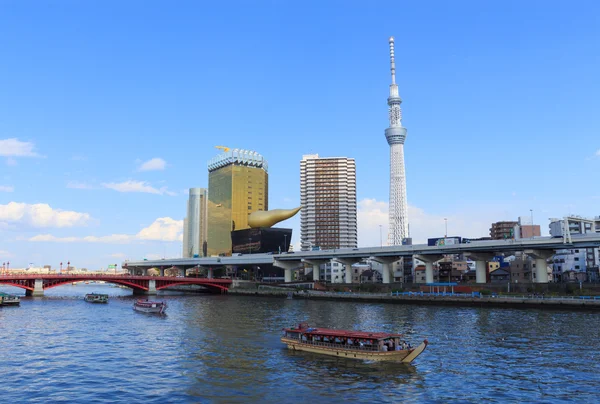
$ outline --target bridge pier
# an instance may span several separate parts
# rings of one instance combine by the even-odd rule
[[[476,265],[476,283],[483,284],[487,283],[487,265],[486,267],[487,262],[491,261],[495,255],[491,253],[482,253],[479,252],[475,253],[471,253],[465,254],[470,258],[474,260]]]
[[[287,283],[291,283],[293,280],[292,272],[299,267],[299,262],[291,261],[282,261],[274,260],[274,261],[273,265],[278,267],[284,269],[284,282]]]
[[[336,258],[335,260],[343,264],[344,265],[345,275],[344,283],[348,284],[352,284],[353,282],[352,269],[352,265],[357,261],[353,259],[344,259]]]
[[[26,292],[26,296],[34,296],[32,297],[40,296],[44,296],[43,281],[42,279],[35,279],[34,282],[34,290],[31,290],[27,289]]]
[[[425,271],[426,279],[426,283],[434,283],[433,263],[442,259],[444,255],[438,254],[433,254],[431,255],[414,255],[414,258],[424,262],[426,270]]]
[[[320,265],[328,262],[328,260],[303,260],[306,264],[312,265],[312,277],[313,281],[319,281],[320,279]]]
[[[154,280],[149,280],[148,283],[148,290],[139,289],[135,288],[133,290],[134,295],[155,295],[157,294],[156,285],[156,281]]]
[[[393,262],[397,261],[400,257],[370,257],[373,261],[381,263],[383,267],[382,270],[382,281],[385,285],[391,283],[391,276],[393,268],[392,269]]]
[[[556,254],[554,251],[542,250],[526,250],[523,252],[535,259],[536,269],[536,278],[535,283],[548,283],[547,262],[546,260]]]

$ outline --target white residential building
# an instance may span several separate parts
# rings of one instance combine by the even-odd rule
[[[600,252],[598,248],[588,248],[586,249],[568,249],[558,250],[556,255],[553,258],[553,277],[556,282],[565,281],[598,281],[599,277],[600,257]],[[564,237],[568,235],[573,236],[582,235],[590,233],[600,233],[600,217],[590,218],[585,218],[578,216],[568,216],[561,219],[554,218],[550,220],[549,228],[551,237]]]
[[[301,204],[301,249],[305,251],[318,248],[322,249],[357,248],[357,212],[356,189],[356,167],[354,159],[343,157],[321,158],[316,154],[303,156],[300,166]]]
[[[205,248],[205,244],[207,240],[207,207],[208,193],[206,188],[189,188],[189,197],[187,203],[187,215],[184,220],[183,249],[183,258],[192,258],[196,256],[200,257],[206,255]]]

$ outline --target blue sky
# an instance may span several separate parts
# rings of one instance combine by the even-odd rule
[[[388,36],[396,36],[397,74],[408,138],[405,145],[410,229],[415,242],[444,235],[444,218],[448,219],[448,233],[470,237],[486,236],[491,222],[531,216],[546,231],[549,218],[571,214],[598,216],[600,196],[597,180],[600,169],[600,4],[594,1],[519,1],[285,2],[85,1],[0,1],[0,262],[11,260],[11,267],[69,262],[78,267],[98,268],[127,259],[181,255],[180,231],[189,187],[207,187],[207,161],[218,153],[217,145],[256,150],[268,159],[270,171],[269,208],[295,207],[299,200],[299,162],[303,153],[356,158],[360,245],[379,245],[379,225],[387,226],[389,148],[385,140],[389,77]],[[299,240],[299,217],[285,223],[294,230],[294,244]],[[139,168],[153,158],[152,171]]]

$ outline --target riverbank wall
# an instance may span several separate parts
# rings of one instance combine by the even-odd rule
[[[502,296],[464,295],[416,293],[396,294],[361,293],[339,292],[295,291],[283,288],[258,289],[242,288],[231,288],[228,293],[232,295],[262,297],[285,298],[319,300],[398,304],[453,306],[508,308],[560,309],[571,310],[587,310],[600,311],[600,298],[592,296],[562,297],[516,296]]]

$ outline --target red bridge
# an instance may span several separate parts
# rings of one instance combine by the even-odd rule
[[[212,292],[219,293],[223,293],[227,291],[232,282],[230,279],[220,279],[185,277],[145,276],[121,275],[91,275],[49,274],[30,274],[26,275],[0,275],[0,285],[16,286],[25,289],[27,296],[43,296],[44,290],[59,286],[82,281],[104,281],[110,283],[122,285],[132,288],[135,294],[156,294],[156,291],[172,286],[183,285],[200,285]]]

